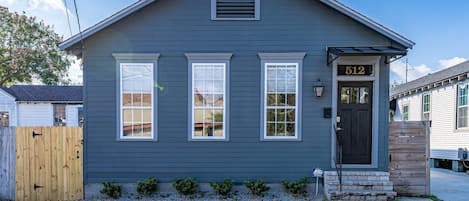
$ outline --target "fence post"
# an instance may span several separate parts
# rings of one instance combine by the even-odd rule
[[[0,127],[0,200],[14,200],[15,196],[15,142],[15,127]]]

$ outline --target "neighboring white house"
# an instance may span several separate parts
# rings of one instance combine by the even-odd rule
[[[82,86],[54,86],[32,85],[14,85],[8,88],[4,87],[0,88],[0,127],[5,126],[81,126],[83,121],[82,106]]]
[[[467,150],[469,147],[469,113],[468,106],[469,72],[469,61],[468,61],[426,76],[391,89],[391,106],[394,106],[393,121],[416,121],[427,120],[431,121],[430,146],[431,151],[430,158],[437,163],[443,159],[452,161],[453,170],[460,171],[464,170],[462,162],[467,155]],[[469,164],[468,160],[465,164]]]

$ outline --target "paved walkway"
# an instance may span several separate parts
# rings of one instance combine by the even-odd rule
[[[431,194],[436,195],[440,199],[447,201],[469,201],[469,175],[465,173],[454,172],[450,170],[435,168],[431,168]]]

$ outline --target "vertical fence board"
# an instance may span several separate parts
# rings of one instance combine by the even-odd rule
[[[15,137],[15,127],[0,127],[0,200],[4,199],[9,200],[13,200],[15,197],[14,192],[15,194],[15,160],[16,156],[15,151],[16,146],[15,145],[16,140]]]
[[[389,165],[390,179],[394,185],[394,189],[399,195],[416,196],[426,195],[430,194],[430,172],[428,160],[429,154],[429,122],[392,122],[389,127]]]

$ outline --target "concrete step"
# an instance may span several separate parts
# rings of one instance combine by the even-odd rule
[[[328,200],[339,201],[345,200],[350,201],[384,201],[393,200],[396,195],[397,197],[397,193],[392,191],[372,190],[346,190],[340,191],[334,190],[329,192]]]
[[[393,189],[393,183],[390,181],[362,181],[356,180],[358,181],[343,181],[342,184],[342,189],[345,190],[388,190],[392,191]],[[327,181],[326,185],[329,190],[338,190],[339,188],[339,181]]]
[[[387,172],[371,171],[343,171],[342,174],[342,181],[346,181],[350,180],[353,181],[357,180],[362,181],[389,181],[389,173]],[[328,171],[324,172],[324,179],[327,181],[339,181],[336,171]]]

